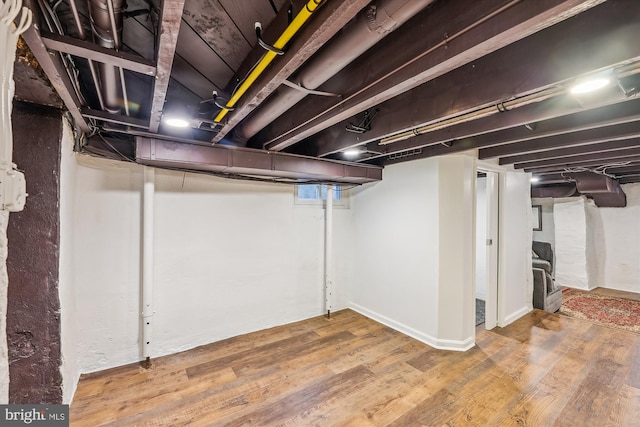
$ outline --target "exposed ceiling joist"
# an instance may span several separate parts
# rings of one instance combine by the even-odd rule
[[[320,157],[332,154],[353,146],[376,140],[388,134],[393,129],[404,130],[452,117],[506,100],[518,94],[527,93],[564,83],[580,74],[627,62],[631,58],[640,58],[640,46],[634,41],[640,31],[640,8],[637,4],[629,10],[611,6],[607,3],[500,50],[380,105],[373,128],[362,136],[344,132],[344,124],[337,125],[316,136],[316,152]],[[535,122],[590,109],[624,100],[620,91],[614,88],[608,98],[603,96],[583,104],[573,97],[545,101],[516,108],[506,112],[475,120],[455,125],[381,147],[385,155],[468,137],[491,131]],[[587,55],[583,52],[594,52]]]
[[[185,0],[163,0],[159,26],[157,51],[156,58],[156,74],[153,91],[150,115],[149,128],[150,132],[157,132],[159,127],[170,78],[181,20]]]
[[[630,100],[612,106],[608,106],[573,114],[558,118],[530,124],[531,130],[523,126],[489,134],[474,139],[474,147],[478,148],[485,147],[494,147],[492,148],[482,148],[479,152],[479,157],[483,160],[501,155],[507,156],[512,155],[501,150],[508,150],[507,144],[513,144],[535,139],[556,137],[556,136],[606,127],[611,127],[640,121],[640,100]],[[520,145],[512,147],[519,149]]]
[[[640,137],[640,122],[632,122],[619,125],[586,130],[540,138],[531,139],[513,144],[508,144],[487,148],[482,158],[492,158],[512,155],[515,149],[520,154],[534,153],[557,149],[561,147],[572,147],[583,146],[602,143],[612,141],[621,141]]]
[[[636,148],[640,148],[640,139],[630,139],[621,141],[612,141],[599,144],[583,145],[578,146],[545,151],[528,154],[500,157],[499,164],[504,165],[517,163],[522,164],[528,162],[534,162],[542,160],[546,160],[568,158],[580,155],[586,154],[605,153],[613,150],[620,151]]]
[[[52,85],[62,100],[73,119],[76,126],[83,131],[88,133],[90,130],[88,125],[81,113],[80,109],[82,104],[76,93],[72,83],[59,55],[57,54],[50,54],[40,35],[40,27],[39,22],[41,22],[38,3],[34,0],[25,0],[25,5],[31,10],[34,15],[33,24],[21,35],[36,58],[39,64],[43,69]]]
[[[105,48],[90,42],[52,33],[42,33],[41,36],[43,41],[47,48],[70,54],[84,58],[119,67],[147,75],[153,76],[155,73],[155,63],[140,56],[121,51]]]
[[[556,158],[524,163],[517,163],[513,165],[517,169],[528,169],[540,167],[557,166],[565,167],[568,165],[577,164],[587,162],[603,162],[605,163],[623,161],[628,157],[640,156],[640,147],[636,146],[637,147],[621,150],[610,150],[605,152],[601,152],[571,156],[560,158]],[[640,140],[635,140],[636,144],[640,143]]]
[[[583,159],[579,160],[574,163],[564,163],[560,165],[546,166],[536,166],[538,167],[528,166],[524,167],[524,172],[531,172],[537,174],[558,173],[566,169],[583,168],[592,169],[601,168],[607,165],[618,168],[622,166],[626,163],[633,163],[640,162],[640,155],[625,156],[623,159],[613,159],[615,160],[607,159],[599,159],[591,160]]]
[[[324,44],[343,28],[362,8],[368,4],[370,0],[347,0],[339,2],[328,2],[319,9],[312,20],[305,25],[287,49],[287,53],[273,63],[261,76],[258,84],[254,85],[247,91],[226,122],[220,129],[217,135],[213,138],[212,142],[217,143],[230,131],[254,110],[259,105]]]
[[[100,120],[106,122],[139,128],[148,129],[149,125],[148,121],[132,117],[113,114],[98,110],[87,108],[82,108],[81,110],[83,117],[90,118]]]
[[[373,74],[370,70],[351,76],[342,73],[340,77],[352,82],[363,82],[344,96],[342,100],[328,107],[323,103],[310,109],[299,107],[300,114],[280,126],[274,125],[269,132],[272,137],[265,144],[265,148],[272,150],[281,150],[314,134],[404,92],[545,28],[601,2],[597,1],[576,1],[548,0],[535,2],[458,0],[460,1],[436,2],[427,15],[417,15],[420,24],[429,31],[422,31],[424,37],[416,38],[416,33],[410,26],[416,22],[415,18],[404,26],[411,31],[400,33],[407,37],[401,50],[384,51],[384,44],[377,49],[378,64],[385,64],[386,68],[376,67],[380,72]],[[402,57],[405,51],[412,51],[412,55],[407,61],[399,63],[392,58]],[[411,50],[418,46],[423,51],[416,53]],[[398,41],[400,36],[393,38]]]

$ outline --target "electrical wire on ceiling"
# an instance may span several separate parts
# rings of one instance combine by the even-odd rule
[[[613,179],[618,179],[615,175],[606,173],[607,169],[615,167],[622,167],[630,165],[633,162],[627,161],[622,162],[618,162],[605,164],[594,168],[581,167],[569,168],[565,168],[561,175],[565,180],[571,180],[570,177],[565,176],[565,173],[569,174],[572,173],[590,172],[601,175],[606,176]]]

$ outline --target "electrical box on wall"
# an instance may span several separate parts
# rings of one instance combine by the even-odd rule
[[[27,195],[26,190],[26,182],[24,174],[22,172],[15,170],[16,165],[12,164],[12,169],[0,169],[0,209],[12,212],[18,212],[23,210],[25,205]]]

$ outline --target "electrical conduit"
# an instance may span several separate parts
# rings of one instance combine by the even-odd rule
[[[264,71],[278,54],[269,49],[233,95],[231,97],[225,108],[223,108],[215,118],[214,121],[218,123],[224,118],[231,108],[233,108],[244,94],[253,84],[256,80]],[[315,11],[322,0],[309,0],[306,4],[273,45],[277,49],[284,49],[286,45]]]

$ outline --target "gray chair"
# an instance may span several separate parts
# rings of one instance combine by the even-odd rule
[[[562,290],[560,286],[556,286],[554,278],[555,274],[555,257],[550,243],[534,241],[532,247],[532,262],[534,282],[533,303],[534,308],[552,312],[559,310],[562,304]]]

